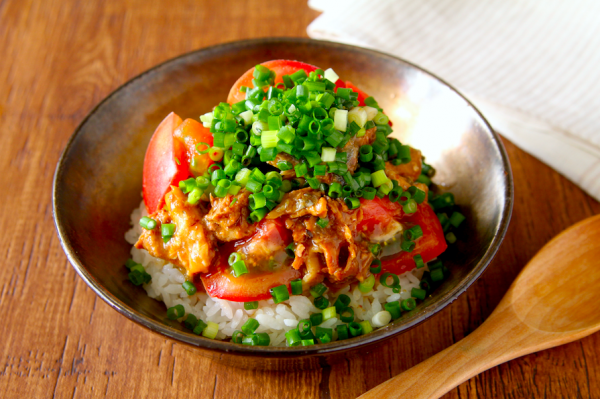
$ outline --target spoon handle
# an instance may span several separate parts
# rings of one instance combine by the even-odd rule
[[[359,399],[374,398],[409,398],[413,399],[438,398],[451,389],[470,378],[496,365],[537,350],[544,340],[545,336],[539,337],[539,330],[533,329],[520,321],[509,306],[501,305],[480,327],[465,338],[419,364],[381,384],[362,395]]]

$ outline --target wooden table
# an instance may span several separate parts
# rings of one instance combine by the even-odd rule
[[[511,226],[500,251],[483,276],[455,302],[422,325],[390,341],[387,347],[363,358],[352,359],[329,368],[294,373],[266,372],[229,368],[193,354],[180,345],[152,333],[120,316],[93,293],[73,270],[62,251],[53,224],[50,193],[54,169],[59,156],[73,130],[95,104],[127,80],[158,63],[194,49],[238,39],[269,36],[306,36],[306,26],[318,15],[301,0],[287,2],[239,1],[152,1],[0,0],[0,161],[4,175],[0,182],[0,253],[6,258],[0,271],[0,397],[137,397],[298,398],[352,398],[427,358],[473,331],[491,312],[523,265],[543,244],[564,228],[600,211],[600,204],[547,166],[505,141],[513,168],[516,197]],[[451,398],[600,397],[600,333],[580,341],[515,360],[476,376],[447,395]]]

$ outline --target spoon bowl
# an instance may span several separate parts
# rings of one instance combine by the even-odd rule
[[[515,281],[509,292],[511,293],[510,301],[515,313],[523,323],[539,330],[550,332],[568,332],[597,327],[600,323],[600,313],[596,307],[590,305],[600,303],[600,273],[598,269],[600,262],[600,215],[588,219],[571,227],[553,239],[534,256]]]
[[[600,215],[596,215],[569,228],[550,241],[534,256],[517,277],[496,309],[480,327],[462,340],[423,362],[385,382],[364,394],[359,398],[395,398],[399,397],[424,398],[437,398],[461,383],[487,369],[520,356],[577,340],[600,330],[600,314],[594,305],[600,302]]]

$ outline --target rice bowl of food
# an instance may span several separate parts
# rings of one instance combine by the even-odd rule
[[[264,367],[273,368],[273,359],[329,356],[371,345],[409,328],[448,304],[483,271],[505,233],[512,205],[510,170],[501,144],[485,121],[467,101],[441,81],[411,65],[387,55],[343,45],[294,39],[266,39],[228,44],[198,51],[168,62],[131,81],[98,106],[75,132],[57,168],[54,190],[55,220],[65,251],[78,272],[99,295],[120,312],[154,331],[221,356],[225,353],[269,358]],[[120,131],[114,140],[106,140],[114,130]]]

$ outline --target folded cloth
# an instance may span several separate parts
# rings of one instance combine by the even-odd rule
[[[600,22],[600,2],[593,0],[487,0],[309,0],[309,7],[324,12],[307,27],[308,35],[313,38],[342,42],[384,51],[420,65],[454,85],[478,107],[496,130],[520,147],[554,168],[600,201]]]

